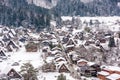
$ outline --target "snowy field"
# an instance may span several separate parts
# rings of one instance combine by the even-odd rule
[[[5,54],[8,56],[9,56],[7,60],[0,62],[0,68],[1,72],[0,70],[1,73],[6,73],[12,68],[13,68],[17,71],[19,72],[20,70],[20,68],[23,64],[24,63],[30,62],[34,67],[35,68],[40,68],[38,67],[42,66],[43,62],[41,55],[41,51],[39,52],[40,51],[36,52],[32,52],[30,53],[26,52],[24,47],[23,47],[17,52],[10,52]],[[59,75],[61,74],[56,72],[52,73],[51,72],[49,73],[44,73],[40,71],[38,75],[38,79],[41,80],[56,80],[58,75]],[[68,74],[66,73],[63,74],[65,75],[67,80],[76,80],[72,78],[69,74],[68,72]],[[20,63],[19,64],[19,66],[11,66],[16,62]]]
[[[53,72],[55,73],[50,72],[48,73],[40,73],[40,76],[38,76],[39,80],[57,80],[57,76],[61,75],[59,74],[61,73]],[[66,76],[66,80],[75,80],[75,79],[71,77],[69,73],[62,73]]]
[[[120,17],[119,16],[115,16],[111,17],[112,16],[108,17],[103,17],[105,16],[101,17],[79,17],[82,21],[82,22],[86,20],[87,21],[89,22],[91,20],[99,20],[101,22],[115,22],[116,20],[120,20]],[[63,16],[61,17],[63,21],[68,20],[72,20],[72,17],[68,16]]]
[[[37,68],[43,64],[42,58],[40,56],[40,52],[35,52],[27,53],[24,48],[24,47],[21,48],[20,49],[18,52],[13,52],[5,53],[8,57],[9,55],[8,59],[2,62],[0,62],[0,66],[4,66],[2,67],[0,67],[1,70],[3,70],[3,73],[6,68],[6,67],[10,66],[8,67],[13,67],[18,71],[21,69],[16,69],[16,68],[20,68],[23,63],[25,63],[29,62],[36,68]],[[15,68],[14,66],[11,65],[15,62],[18,62],[20,65]]]

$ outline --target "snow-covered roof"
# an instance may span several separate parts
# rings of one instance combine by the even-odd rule
[[[89,62],[87,60],[81,59],[77,61],[78,63],[81,62]]]
[[[59,70],[62,66],[65,66],[69,71],[69,68],[67,64],[66,63],[62,61],[62,62],[57,65],[57,69]]]
[[[64,26],[64,27],[61,28],[62,31],[68,31],[68,28]]]
[[[114,66],[109,66],[109,69],[116,71],[120,71],[120,67]]]
[[[0,50],[0,57],[4,56],[5,58],[6,55],[4,51],[2,50]]]
[[[74,47],[76,45],[68,45],[65,47]]]
[[[106,70],[116,71],[120,71],[120,67],[114,66],[104,66],[103,69]]]
[[[57,39],[52,39],[51,42],[54,42],[52,43],[57,44],[57,42],[58,44]]]
[[[108,79],[112,80],[116,80],[120,79],[120,75],[115,73],[113,74],[112,74],[106,77]]]
[[[7,46],[11,46],[11,48],[14,46],[12,46],[13,44],[16,48],[20,48],[19,47],[13,40],[10,40],[7,45]],[[12,45],[10,44],[11,42],[12,44]]]
[[[7,39],[10,37],[6,34],[5,33],[4,38],[8,38]]]
[[[65,58],[61,57],[59,57],[54,60],[59,63],[64,62],[66,62]],[[58,61],[61,60],[63,61]]]
[[[51,25],[56,26],[56,21],[51,21],[50,23]]]
[[[102,71],[100,72],[97,73],[101,75],[108,76],[109,74],[109,73],[104,71]]]
[[[58,53],[61,53],[61,51],[57,50],[53,50],[55,51],[51,51],[51,54],[55,54],[54,55]]]
[[[67,47],[71,47],[76,45],[75,40],[72,38],[70,38],[67,43],[67,45],[66,43]]]
[[[95,64],[95,62],[88,62],[87,65],[91,66]]]
[[[15,36],[11,33],[8,33],[8,35],[12,38]]]
[[[73,34],[75,35],[76,33],[83,32],[83,30],[81,29],[76,29],[78,30],[74,29],[72,33]]]
[[[15,29],[11,29],[11,31],[13,34],[14,36],[16,34]]]
[[[29,33],[29,35],[33,38],[39,39],[37,38],[41,37],[37,34]]]
[[[55,50],[61,51],[61,48],[57,46],[51,49],[54,51],[54,50],[57,51]]]

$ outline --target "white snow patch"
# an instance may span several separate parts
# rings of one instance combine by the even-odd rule
[[[64,21],[70,20],[71,22],[72,18],[73,17],[67,16],[63,16],[60,18]]]
[[[81,2],[86,3],[92,2],[94,0],[80,0]]]
[[[57,80],[57,78],[60,74],[61,73],[53,72],[55,73],[50,72],[48,73],[41,73],[39,77],[38,75],[39,80]],[[76,80],[70,76],[69,73],[62,73],[66,76],[66,80]]]
[[[98,72],[98,74],[108,76],[110,74],[108,72],[102,71],[100,72]]]
[[[118,74],[112,74],[108,76],[107,79],[112,80],[116,80],[120,79],[120,75]]]

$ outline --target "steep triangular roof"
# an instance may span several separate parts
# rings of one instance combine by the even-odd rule
[[[3,40],[0,40],[0,46],[4,47],[3,46],[5,45]]]
[[[68,33],[67,32],[66,37],[71,38],[72,36],[72,34]]]
[[[15,42],[10,40],[6,46],[6,49],[9,51],[13,51],[19,49],[19,47]]]
[[[4,27],[3,30],[4,31],[9,31],[9,28],[8,27]]]
[[[4,52],[4,51],[1,50],[0,53],[0,57],[5,56],[6,56]]]
[[[80,39],[79,35],[77,34],[75,34],[74,39]]]
[[[76,44],[74,40],[73,39],[69,39],[68,43],[67,41],[67,46],[70,45],[74,45],[75,47]]]
[[[83,45],[80,45],[79,50],[81,53],[84,52],[88,53],[87,52],[87,48]]]
[[[60,65],[59,70],[59,72],[70,72],[67,66],[63,63],[64,64]]]
[[[59,47],[57,46],[53,48],[52,47],[52,51],[59,50],[57,51],[61,51],[63,50]]]
[[[61,57],[56,57],[55,60],[57,62],[66,61],[65,58]]]
[[[13,69],[9,69],[11,70],[7,73],[7,77],[8,76],[12,79],[16,78],[14,79],[19,78],[19,79],[23,78],[16,70],[12,68]]]
[[[16,35],[16,33],[14,29],[10,29],[9,33],[13,33],[11,34]]]
[[[80,45],[78,49],[77,47],[75,50],[78,54],[79,52],[80,57],[85,58],[86,54],[87,55],[89,56],[88,52],[89,53],[87,49],[84,45]]]
[[[9,38],[13,38],[15,36],[11,33],[9,33],[7,34]]]
[[[6,35],[3,35],[3,39],[8,39],[9,38],[8,34],[4,34]]]
[[[7,45],[7,46],[11,46],[10,45],[14,48],[18,48],[17,44],[16,44],[14,41],[10,40]]]

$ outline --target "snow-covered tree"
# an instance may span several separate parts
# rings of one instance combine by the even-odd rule
[[[58,80],[66,80],[66,76],[65,76],[62,74],[60,74],[57,79]]]
[[[37,69],[36,69],[32,66],[33,65],[29,63],[25,63],[22,67],[21,65],[21,71],[20,72],[24,78],[24,80],[38,80],[37,77],[37,71],[38,73]]]
[[[109,40],[109,44],[108,45],[110,48],[115,47],[115,42],[114,37],[110,37]]]

